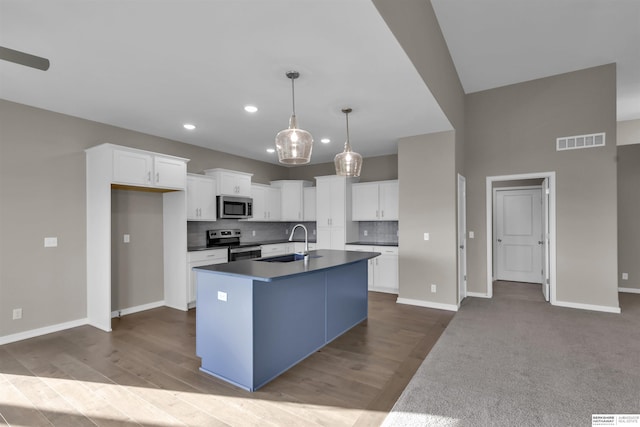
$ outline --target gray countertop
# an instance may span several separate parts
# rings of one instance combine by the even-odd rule
[[[348,242],[345,244],[350,245],[354,245],[373,246],[398,246],[398,242],[393,242],[373,241],[375,242],[367,241],[356,241],[352,242]]]
[[[337,267],[343,265],[353,263],[378,256],[380,252],[364,252],[333,250],[315,250],[309,252],[310,257],[306,265],[303,260],[283,263],[281,262],[265,262],[260,260],[264,258],[237,261],[224,264],[219,264],[200,267],[194,267],[199,272],[209,272],[226,275],[248,278],[253,280],[266,281],[308,273]]]

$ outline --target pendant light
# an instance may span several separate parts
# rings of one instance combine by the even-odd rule
[[[295,113],[295,104],[294,81],[300,74],[296,71],[290,71],[285,74],[291,80],[292,88],[292,99],[293,111],[289,121],[289,128],[281,131],[276,136],[275,141],[278,157],[280,163],[293,165],[300,164],[305,164],[309,163],[312,151],[313,139],[310,133],[304,130],[297,128],[297,121]]]
[[[360,175],[362,164],[362,155],[352,151],[349,139],[349,126],[348,115],[352,112],[352,108],[346,108],[342,110],[346,117],[346,122],[347,138],[344,147],[344,151],[336,155],[334,159],[335,167],[337,175],[351,177],[359,177]]]

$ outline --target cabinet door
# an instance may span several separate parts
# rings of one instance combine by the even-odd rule
[[[235,179],[235,183],[237,190],[236,195],[241,196],[250,197],[251,191],[251,177],[247,175],[236,175]]]
[[[238,195],[238,189],[236,181],[236,174],[231,173],[227,172],[223,172],[218,175],[220,181],[218,184],[220,194],[225,195]],[[249,187],[248,193],[251,194],[251,190]]]
[[[198,187],[198,196],[200,207],[200,219],[207,221],[216,221],[217,217],[216,188],[216,183],[215,179],[208,178],[204,178],[200,180]]]
[[[281,218],[284,221],[302,221],[303,188],[301,182],[283,182],[280,189],[281,193],[281,207],[282,205]]]
[[[253,217],[248,221],[266,221],[267,219],[266,192],[266,188],[258,185],[253,185],[251,189],[251,197],[253,201],[252,209],[253,211]]]
[[[352,187],[352,221],[374,221],[380,219],[379,200],[379,185],[376,183],[364,183],[360,184],[354,184]]]
[[[125,184],[147,186],[152,185],[152,176],[153,159],[152,155],[148,154],[115,149],[113,152],[113,182]]]
[[[377,248],[378,251],[383,253],[379,256],[374,258],[375,262],[374,273],[374,288],[377,290],[396,293],[398,292],[398,255],[391,250],[386,251],[382,248]]]
[[[318,180],[316,188],[316,219],[318,227],[331,226],[331,203],[332,197],[331,190],[332,190],[330,181],[326,180]]]
[[[399,186],[397,181],[393,182],[382,182],[379,186],[379,197],[380,201],[379,203],[380,215],[378,219],[392,221],[398,220],[399,216]]]
[[[331,245],[330,249],[343,250],[345,246],[346,242],[345,229],[344,227],[332,226],[331,229]]]
[[[316,236],[316,249],[331,249],[331,227],[324,226],[326,227],[317,227]]]
[[[155,186],[163,188],[186,189],[186,165],[184,161],[176,159],[159,156],[154,156],[154,173],[153,182]]]
[[[346,220],[346,179],[342,177],[338,177],[329,181],[332,182],[330,186],[331,190],[330,198],[331,206],[331,226],[340,226],[344,227]]]
[[[316,187],[306,187],[303,191],[303,221],[316,221]]]
[[[199,191],[199,181],[198,177],[188,176],[187,179],[187,220],[190,221],[196,220],[200,220],[200,202],[198,193]]]
[[[282,219],[281,214],[281,192],[279,188],[275,188],[267,188],[266,195],[268,210],[267,217],[269,221],[279,221]]]
[[[286,244],[272,244],[270,245],[262,245],[261,247],[262,257],[274,256],[283,255],[287,253],[288,245]]]

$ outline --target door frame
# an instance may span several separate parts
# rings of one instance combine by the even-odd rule
[[[510,175],[494,176],[488,176],[486,179],[486,233],[487,239],[486,243],[487,263],[487,285],[486,296],[491,299],[493,295],[493,243],[494,239],[493,228],[493,216],[494,212],[493,199],[493,182],[533,179],[548,178],[549,186],[549,224],[549,235],[545,236],[549,251],[548,255],[549,267],[549,277],[550,303],[555,306],[556,300],[556,175],[554,171],[549,172],[531,173]]]
[[[458,173],[457,175],[457,241],[458,253],[459,255],[461,250],[465,256],[458,256],[458,272],[458,307],[467,294],[467,256],[466,225],[466,178]]]
[[[517,190],[538,190],[543,191],[542,184],[535,186],[523,186],[503,187],[499,187],[493,188],[492,202],[493,204],[493,213],[497,212],[497,202],[498,192],[502,191]],[[497,257],[497,249],[496,245],[492,245],[493,249],[492,255],[493,257],[493,280],[496,281],[497,264],[498,266]],[[492,222],[493,220],[493,230],[497,230],[498,221],[497,220],[497,215],[493,215]],[[544,257],[541,262],[544,264]],[[544,194],[541,193],[541,196],[544,197]],[[544,219],[544,216],[542,212],[541,213]]]

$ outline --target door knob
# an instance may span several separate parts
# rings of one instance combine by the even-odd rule
[[[498,242],[502,242],[502,239],[497,239]]]
[[[460,245],[459,247],[460,249],[464,249],[464,245]]]
[[[541,245],[545,242],[542,241],[538,241],[538,244]]]

